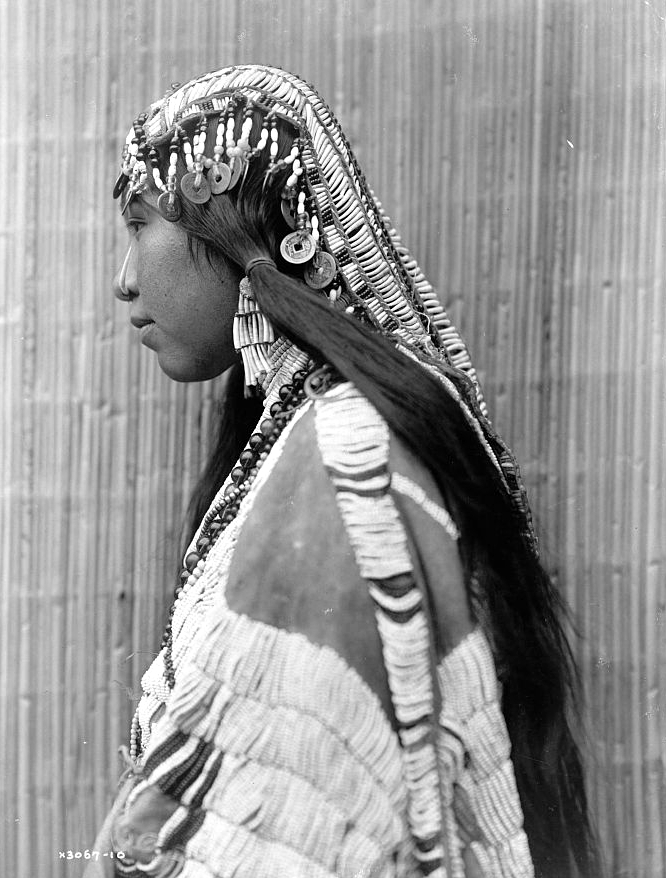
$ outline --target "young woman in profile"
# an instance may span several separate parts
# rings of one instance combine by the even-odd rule
[[[131,320],[167,375],[179,381],[205,380],[230,370],[220,441],[192,499],[192,532],[159,654],[142,678],[143,693],[130,731],[130,774],[95,846],[122,854],[106,863],[120,875],[201,878],[404,876],[596,876],[599,869],[587,815],[580,757],[568,722],[576,673],[562,626],[560,600],[538,559],[530,516],[514,459],[490,425],[468,352],[431,288],[369,189],[337,122],[314,89],[290,73],[256,65],[216,70],[174,89],[135,120],[127,139],[116,189],[131,242],[116,282],[116,296],[129,303]]]

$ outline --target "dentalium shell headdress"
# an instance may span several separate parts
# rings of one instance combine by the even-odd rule
[[[161,194],[157,203],[166,220],[178,221],[183,198],[199,204],[242,186],[248,163],[265,150],[270,155],[267,176],[291,166],[291,173],[282,192],[284,218],[293,229],[282,242],[281,253],[285,261],[304,266],[304,280],[342,307],[365,318],[436,375],[458,401],[501,476],[531,546],[537,550],[529,510],[515,460],[490,425],[476,375],[466,347],[418,265],[400,239],[362,175],[339,124],[321,97],[305,81],[280,69],[254,65],[228,67],[175,87],[134,122],[123,151],[123,166],[113,194],[126,202],[152,177]],[[304,364],[304,357],[282,338],[274,341],[266,320],[252,308],[247,318],[265,323],[260,344],[242,349],[247,374],[249,356],[265,391],[267,406],[275,400],[276,389]],[[278,156],[276,119],[288,120],[297,132],[289,154]],[[436,365],[439,361],[467,375],[474,390],[466,399]],[[250,142],[253,111],[264,113],[262,131],[254,144]],[[169,145],[169,166],[165,170],[157,149]],[[177,180],[176,165],[180,157],[188,172]],[[191,140],[183,126],[195,131]]]

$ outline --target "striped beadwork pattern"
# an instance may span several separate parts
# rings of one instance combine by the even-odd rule
[[[423,488],[410,479],[399,473],[393,472],[391,476],[391,488],[401,494],[408,497],[428,514],[430,518],[437,522],[448,534],[454,540],[461,538],[458,529],[447,510],[429,498]]]
[[[408,817],[422,874],[440,877],[465,878],[465,862],[473,858],[477,875],[487,878],[528,878],[534,874],[510,757],[510,742],[499,704],[498,686],[493,658],[485,637],[478,628],[445,657],[434,673],[429,623],[421,594],[413,575],[406,534],[388,488],[405,485],[401,476],[392,479],[388,466],[389,436],[387,425],[367,400],[350,384],[343,384],[315,403],[316,427],[322,458],[335,487],[338,505],[362,576],[366,579],[375,604],[377,621],[402,750],[403,769],[408,795]],[[434,716],[436,696],[442,703],[437,723]],[[459,825],[458,812],[464,803],[466,819]],[[470,846],[463,859],[464,840]]]
[[[438,665],[437,674],[441,698],[438,750],[442,769],[442,794],[449,816],[454,812],[482,875],[500,878],[530,878],[534,875],[510,754],[510,743],[501,709],[495,665],[487,639],[478,627],[460,642]],[[458,843],[451,851],[452,878],[461,878],[465,875]]]
[[[361,574],[373,600],[398,730],[395,736],[377,698],[364,681],[332,649],[230,611],[225,599],[227,577],[238,534],[280,456],[296,419],[280,440],[235,521],[213,549],[193,588],[181,599],[174,620],[174,660],[179,668],[178,684],[170,695],[164,691],[160,656],[146,674],[139,716],[147,748],[142,762],[146,780],[129,796],[128,813],[143,790],[155,786],[180,803],[159,834],[157,850],[182,852],[183,876],[207,878],[229,875],[397,876],[419,874],[445,878],[465,878],[469,862],[482,878],[529,878],[533,873],[510,756],[510,745],[500,707],[495,667],[489,645],[479,628],[469,635],[435,667],[426,607],[414,578],[406,534],[389,491],[406,484],[388,470],[389,432],[385,422],[352,384],[335,385],[314,403],[317,440]],[[157,709],[165,704],[165,717],[153,724]],[[425,500],[410,481],[409,494]]]
[[[389,434],[387,425],[351,384],[345,384],[315,403],[316,429],[323,461],[335,487],[337,501],[361,574],[367,581],[376,609],[375,613],[402,749],[403,768],[408,794],[408,818],[415,845],[415,854],[423,873],[443,878],[446,873],[435,735],[434,703],[429,628],[421,594],[414,580],[406,535],[389,492],[390,476],[388,468]]]
[[[211,614],[195,653],[182,669],[162,720],[155,725],[143,768],[147,779],[133,794],[134,799],[151,784],[178,800],[180,805],[159,833],[158,848],[185,850],[183,874],[187,878],[282,876],[329,878],[368,875],[391,878],[406,874],[410,843],[403,818],[405,807],[398,742],[376,696],[362,679],[333,650],[312,644],[303,635],[287,632],[232,612],[222,600]]]

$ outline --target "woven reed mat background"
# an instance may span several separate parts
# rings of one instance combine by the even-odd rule
[[[134,115],[170,84],[222,64],[257,60],[285,66],[316,83],[342,120],[374,188],[445,299],[472,348],[496,424],[518,452],[542,535],[545,558],[574,608],[583,639],[577,644],[587,695],[590,794],[606,854],[615,876],[664,876],[666,809],[664,786],[666,655],[664,644],[665,303],[664,274],[666,66],[664,0],[529,0],[437,2],[430,0],[236,0],[120,0],[93,4],[84,0],[1,0],[0,5],[0,141],[3,175],[0,201],[2,426],[0,452],[2,473],[0,665],[3,814],[0,842],[4,873],[18,877],[79,875],[81,863],[60,856],[89,849],[110,796],[140,677],[158,642],[177,563],[177,535],[187,495],[206,448],[217,386],[183,387],[168,383],[128,326],[126,309],[112,299],[109,282],[123,252],[124,233],[110,196],[121,139]]]

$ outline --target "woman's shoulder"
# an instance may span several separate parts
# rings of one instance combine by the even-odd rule
[[[436,618],[442,620],[444,648],[450,648],[471,628],[454,529],[432,476],[414,451],[388,427],[381,415],[351,383],[337,385],[313,401],[292,426],[287,437],[274,449],[279,455],[255,499],[253,509],[240,534],[230,573],[227,595],[230,607],[278,627],[302,632],[315,641],[332,646],[358,668],[372,669],[374,689],[384,677],[373,603],[367,581],[412,571]]]

